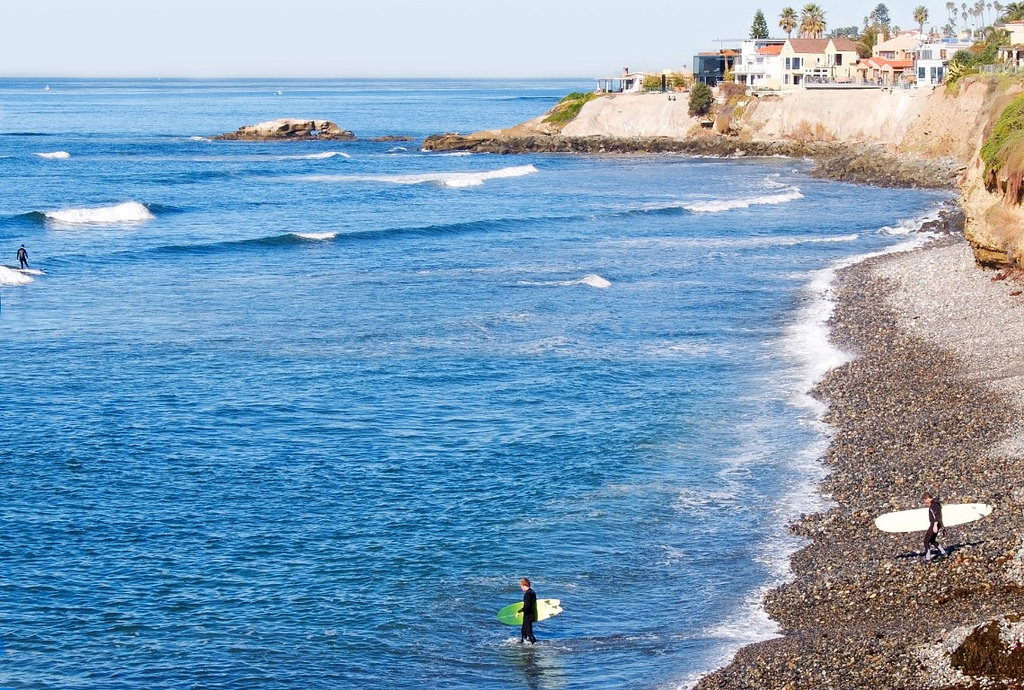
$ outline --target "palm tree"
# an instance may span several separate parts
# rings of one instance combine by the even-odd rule
[[[1003,8],[1005,13],[1003,17],[1004,21],[1014,21],[1024,19],[1024,2],[1011,2]]]
[[[950,0],[945,3],[945,8],[946,8],[949,21],[951,24],[955,25],[957,22],[956,4]]]
[[[913,20],[919,24],[919,33],[923,34],[923,25],[928,21],[929,13],[927,7],[920,5],[913,10]]]
[[[826,29],[825,14],[824,10],[818,5],[813,3],[809,3],[803,7],[800,20],[800,33],[802,37],[809,38],[821,38]]]
[[[780,18],[779,25],[782,30],[786,32],[787,37],[791,37],[791,33],[797,27],[797,12],[791,7],[785,7],[780,14]]]

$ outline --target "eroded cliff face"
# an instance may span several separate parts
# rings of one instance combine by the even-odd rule
[[[984,164],[979,154],[980,149],[1003,110],[1023,90],[1020,82],[1006,82],[992,78],[972,80],[965,84],[955,98],[947,99],[958,102],[964,110],[962,119],[950,121],[944,129],[944,136],[955,140],[958,136],[966,142],[972,153],[967,168],[959,184],[965,217],[965,236],[972,246],[976,261],[983,266],[997,268],[1007,266],[1024,267],[1024,209],[1018,204],[1008,202],[1002,194],[988,190],[984,181]]]
[[[756,99],[741,121],[740,132],[754,139],[775,138],[825,140],[853,147],[883,145],[888,152],[906,158],[945,159],[964,168],[958,183],[965,215],[965,236],[972,245],[977,262],[987,267],[1024,266],[1024,210],[1020,205],[1006,203],[1001,195],[987,190],[983,178],[984,168],[979,152],[996,119],[1013,98],[1024,89],[1019,81],[976,77],[966,80],[954,91],[938,88],[930,92],[914,90],[876,91],[799,91],[785,96]]]

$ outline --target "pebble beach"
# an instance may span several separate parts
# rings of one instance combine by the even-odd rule
[[[833,506],[824,513],[804,516],[791,528],[809,543],[792,557],[793,579],[766,595],[765,609],[780,624],[780,637],[742,648],[730,665],[700,680],[699,690],[734,688],[917,688],[1019,687],[1021,660],[1019,614],[1024,613],[1024,558],[1019,557],[1019,529],[1024,488],[1024,345],[1024,288],[1016,276],[977,269],[970,248],[956,228],[947,227],[926,246],[907,252],[878,256],[839,271],[833,287],[836,306],[830,324],[833,343],[854,358],[827,374],[813,393],[828,405],[827,420],[834,432],[824,460],[829,474],[819,489]],[[934,492],[944,503],[982,502],[994,505],[994,513],[979,522],[948,528],[939,536],[950,557],[922,563],[921,533],[893,534],[877,531],[872,520],[884,512],[920,507],[922,492]]]

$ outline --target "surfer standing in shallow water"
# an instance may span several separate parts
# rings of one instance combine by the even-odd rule
[[[942,507],[940,501],[927,492],[922,495],[922,501],[928,504],[928,509],[929,525],[924,537],[924,552],[923,561],[927,562],[932,560],[932,546],[934,546],[943,557],[947,557],[947,553],[937,541],[937,534],[943,528],[942,519]]]
[[[537,599],[536,594],[532,588],[529,579],[523,577],[520,581],[520,587],[524,593],[522,613],[523,615],[523,621],[521,629],[521,642],[529,641],[533,645],[536,641],[532,627],[537,618]]]

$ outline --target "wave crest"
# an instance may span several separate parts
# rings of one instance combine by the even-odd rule
[[[155,217],[145,205],[135,201],[130,201],[111,206],[78,208],[55,211],[49,211],[44,213],[46,220],[63,225],[98,225],[139,223],[151,220]]]
[[[736,199],[724,199],[695,202],[686,204],[682,207],[693,213],[714,213],[737,209],[747,208],[757,205],[773,205],[785,203],[803,198],[800,188],[792,187],[783,192],[776,194],[772,194]]]
[[[519,177],[539,172],[533,164],[502,168],[495,170],[476,172],[437,172],[413,174],[386,175],[311,176],[304,178],[310,181],[331,182],[378,182],[402,185],[435,184],[448,187],[459,188],[478,186],[489,180]]]
[[[38,157],[46,159],[66,159],[70,158],[70,153],[66,151],[54,151],[52,152],[39,152],[35,154]]]

